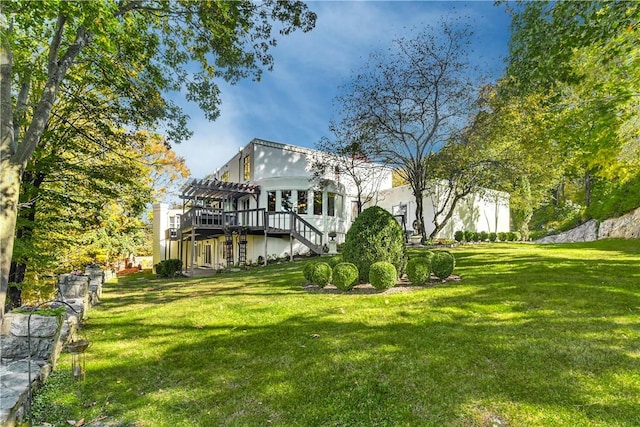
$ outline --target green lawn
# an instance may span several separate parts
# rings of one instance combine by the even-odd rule
[[[297,262],[207,278],[164,280],[137,275],[106,286],[102,304],[92,310],[83,332],[92,342],[87,358],[87,377],[76,396],[77,387],[66,379],[69,357],[62,357],[58,373],[35,406],[39,414],[56,412],[61,419],[95,419],[102,415],[138,426],[265,426],[417,426],[640,426],[640,241],[603,241],[594,243],[566,245],[482,244],[453,249],[461,282],[425,287],[411,292],[362,294],[308,293],[303,289],[302,262]]]

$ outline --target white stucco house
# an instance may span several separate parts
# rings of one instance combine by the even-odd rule
[[[338,169],[328,168],[329,172],[320,177],[314,175],[313,165],[322,153],[315,150],[258,139],[254,139],[225,164],[206,179],[194,179],[183,187],[181,192],[182,208],[170,210],[166,204],[154,204],[153,211],[154,265],[163,259],[180,258],[187,273],[196,268],[224,268],[230,266],[266,262],[269,257],[291,257],[309,252],[320,254],[342,241],[357,213],[357,193],[354,183],[347,174],[340,174]],[[493,192],[490,197],[474,195],[461,203],[449,226],[440,235],[450,238],[457,229],[496,231],[509,231],[508,194]],[[415,202],[407,186],[392,188],[392,170],[365,162],[361,172],[366,175],[364,192],[370,196],[368,205],[378,205],[393,213],[405,228],[410,230],[414,219]],[[429,222],[428,202],[425,198],[425,220]]]

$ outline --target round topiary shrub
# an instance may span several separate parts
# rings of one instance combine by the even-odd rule
[[[424,257],[419,257],[413,258],[408,261],[406,269],[406,273],[410,282],[417,285],[423,285],[428,283],[430,278],[431,270],[431,265],[430,258]]]
[[[313,269],[315,265],[319,261],[310,261],[306,263],[305,263],[302,270],[305,280],[306,278],[307,283],[312,283],[312,277]]]
[[[456,242],[462,242],[464,239],[464,232],[461,230],[459,230],[454,233],[454,238]]]
[[[402,270],[405,251],[405,243],[403,230],[394,217],[387,211],[377,206],[373,206],[362,211],[346,234],[343,249],[343,260],[354,264],[359,268],[359,281],[364,282],[368,280],[370,266],[374,263],[380,261],[390,262],[398,272]]]
[[[396,268],[393,264],[385,261],[380,261],[372,264],[369,270],[369,281],[374,288],[381,290],[386,290],[396,285],[398,275]]]
[[[497,233],[495,232],[490,232],[488,237],[490,242],[495,242],[497,238]]]
[[[488,232],[484,231],[481,231],[479,234],[479,241],[481,242],[485,242],[487,240],[488,236]]]
[[[334,284],[339,290],[344,291],[350,291],[354,287],[358,280],[359,274],[357,266],[351,263],[342,262],[337,264],[333,269],[332,279]]]
[[[311,276],[312,280],[310,281],[321,288],[323,288],[331,282],[332,278],[332,271],[331,267],[328,263],[322,262],[318,262],[313,266],[313,270]]]
[[[337,254],[339,255],[336,255],[329,257],[326,261],[332,268],[336,266],[338,264],[342,262],[343,262],[343,258],[341,254]]]
[[[439,251],[434,253],[431,259],[431,265],[433,274],[440,279],[444,280],[449,277],[452,273],[455,267],[455,258],[450,252],[446,251]]]

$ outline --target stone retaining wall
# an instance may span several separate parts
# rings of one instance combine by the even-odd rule
[[[113,270],[102,271],[98,266],[88,266],[84,274],[63,274],[58,281],[59,294],[63,302],[57,301],[50,303],[51,308],[66,307],[66,314],[61,317],[32,314],[29,322],[29,313],[12,312],[5,314],[0,324],[0,409],[0,426],[12,427],[24,420],[29,388],[29,374],[32,382],[31,386],[35,387],[45,381],[50,371],[54,368],[58,357],[64,346],[75,337],[79,321],[86,318],[89,308],[98,303],[101,297],[103,283],[115,277]]]
[[[547,236],[536,241],[538,243],[559,243],[586,242],[609,238],[634,239],[640,239],[640,208],[637,209],[627,214],[617,218],[609,219],[599,223],[595,220],[591,220],[571,230],[561,233],[555,235]]]

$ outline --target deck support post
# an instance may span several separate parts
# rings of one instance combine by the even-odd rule
[[[191,233],[190,256],[191,255],[190,276],[193,277],[194,273],[195,250],[195,228],[192,228]]]

